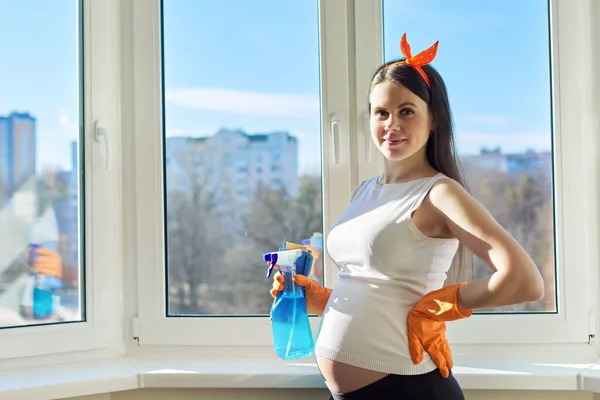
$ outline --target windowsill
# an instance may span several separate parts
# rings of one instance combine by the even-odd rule
[[[189,358],[160,356],[130,356],[119,358],[0,371],[0,399],[20,398],[63,398],[145,388],[283,388],[287,389],[310,388],[325,388],[316,365],[311,362],[285,362],[273,359],[252,358],[246,361],[236,360],[193,360]],[[574,364],[561,363],[551,364],[525,363],[493,363],[473,362],[455,366],[453,372],[464,390],[555,390],[600,392],[600,363]]]

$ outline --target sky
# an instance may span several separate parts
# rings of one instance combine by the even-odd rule
[[[251,134],[285,130],[298,137],[301,171],[313,171],[319,167],[320,126],[318,0],[164,0],[164,23],[166,130],[167,136],[209,136],[221,128],[241,129]],[[446,80],[454,116],[460,154],[477,154],[482,147],[501,147],[504,152],[547,151],[551,146],[551,129],[548,20],[547,0],[384,0],[384,52],[386,60],[400,57],[399,38],[406,32],[414,54],[440,40],[438,54],[433,64]],[[15,111],[31,113],[38,122],[38,168],[53,166],[70,169],[69,142],[79,137],[79,81],[77,17],[77,0],[0,0],[0,116]]]

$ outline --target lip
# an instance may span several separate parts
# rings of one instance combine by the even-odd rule
[[[388,139],[384,139],[384,141],[388,147],[394,147],[399,146],[407,142],[409,140],[405,139],[401,139],[401,138],[399,139],[394,139],[392,140]]]

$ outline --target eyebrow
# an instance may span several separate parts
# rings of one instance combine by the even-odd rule
[[[404,102],[397,106],[398,109],[402,108],[406,106],[411,106],[417,108],[419,107],[414,103],[412,102]],[[376,109],[379,108],[385,108],[385,106],[377,105],[373,106],[370,104],[369,106]]]
[[[401,104],[397,107],[400,108],[407,106],[410,106],[417,107],[417,105],[411,102],[405,102]]]
[[[398,110],[402,108],[407,106],[411,106],[415,108],[419,108],[416,104],[410,101],[406,101],[403,103],[398,105]],[[378,105],[374,105],[370,103],[369,104],[369,112],[373,111],[374,110],[378,110],[382,108],[387,108],[384,106]]]

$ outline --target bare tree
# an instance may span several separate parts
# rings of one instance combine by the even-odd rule
[[[298,196],[294,198],[290,197],[284,189],[272,190],[261,184],[257,189],[256,197],[250,208],[251,212],[244,217],[244,233],[260,246],[270,250],[277,248],[285,241],[299,242],[303,239],[310,237],[313,232],[322,232],[323,226],[322,222],[323,218],[321,186],[321,178],[317,176],[304,176],[301,180]]]
[[[259,183],[256,189],[254,200],[244,208],[244,212],[239,213],[241,220],[236,226],[237,232],[232,238],[233,245],[229,248],[215,279],[217,287],[225,288],[217,297],[222,300],[218,303],[219,313],[254,314],[267,314],[273,301],[268,294],[271,282],[266,276],[266,266],[262,259],[262,254],[278,249],[284,241],[299,242],[311,236],[313,232],[322,232],[321,178],[317,176],[313,177],[306,176],[302,178],[298,195],[294,198],[288,195],[285,189],[271,189]]]
[[[202,156],[201,149],[190,146],[178,153],[176,165],[171,165],[172,170],[167,171],[167,180],[172,179],[171,187],[167,192],[166,222],[167,230],[167,246],[169,301],[169,312],[176,314],[200,314],[208,311],[205,302],[210,301],[210,296],[201,295],[202,290],[207,291],[211,283],[211,278],[220,266],[222,254],[226,246],[222,221],[218,208],[218,187],[213,183],[219,181],[211,178],[210,173],[198,163]]]
[[[490,212],[494,217],[525,249],[532,258],[540,270],[545,280],[547,287],[554,284],[554,267],[553,262],[549,260],[549,254],[553,254],[554,244],[553,217],[553,202],[551,189],[545,176],[524,173],[511,175],[497,170],[470,167],[467,171],[467,175],[471,192]],[[546,297],[541,301],[494,309],[488,311],[540,311],[548,309],[549,304],[554,304]],[[476,278],[482,278],[491,274],[491,270],[480,260],[476,258]],[[549,267],[549,261],[552,265],[551,271]]]

